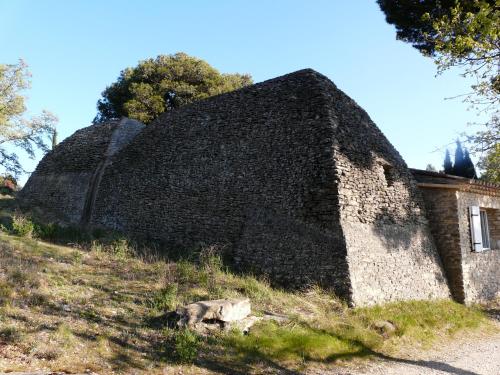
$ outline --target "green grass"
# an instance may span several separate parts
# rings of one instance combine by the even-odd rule
[[[20,371],[48,368],[54,371],[83,372],[86,368],[99,373],[133,373],[156,374],[182,372],[188,374],[211,373],[210,362],[224,367],[226,372],[259,373],[279,366],[291,369],[379,355],[396,355],[400,349],[426,346],[470,332],[489,332],[493,326],[479,307],[468,307],[449,301],[420,302],[416,301],[402,302],[364,308],[351,309],[333,295],[319,288],[293,293],[271,287],[265,279],[234,274],[224,267],[219,249],[211,247],[193,252],[187,260],[167,261],[154,256],[138,257],[137,247],[125,239],[100,233],[98,239],[72,232],[73,239],[85,238],[68,246],[41,241],[38,228],[33,235],[13,235],[11,231],[0,233],[0,338],[11,359],[4,361],[0,356],[0,371]],[[248,296],[251,300],[253,313],[261,316],[268,311],[288,316],[290,320],[282,325],[267,321],[257,324],[247,336],[234,332],[222,333],[209,337],[201,337],[190,331],[167,328],[161,317],[164,312],[197,300]],[[0,216],[4,219],[15,212],[15,205],[8,201],[7,209],[0,201]],[[389,322],[395,327],[394,331],[384,331],[377,327],[380,321]],[[49,233],[69,233],[52,226]]]

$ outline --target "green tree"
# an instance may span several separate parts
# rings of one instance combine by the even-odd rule
[[[451,174],[458,176],[463,176],[465,172],[464,159],[464,151],[462,148],[461,142],[457,139],[456,141],[455,158],[454,157],[453,173]]]
[[[222,74],[204,61],[183,53],[179,53],[172,55],[162,55],[142,61],[136,67],[123,69],[117,81],[106,88],[97,104],[98,113],[93,123],[97,123],[124,116],[138,120],[146,124],[150,123],[162,113],[189,103],[215,95],[231,91],[251,84],[252,80],[249,75],[233,74]]]
[[[477,175],[474,164],[473,163],[470,157],[469,151],[466,148],[464,152],[463,165],[463,177],[466,177],[472,179],[477,179]]]
[[[500,142],[496,147],[489,151],[487,155],[481,161],[479,165],[485,172],[481,175],[481,179],[490,182],[500,184]]]
[[[472,78],[474,82],[469,93],[460,96],[476,110],[488,119],[477,133],[467,136],[473,152],[478,153],[494,149],[500,140],[500,77],[499,73],[500,63],[500,0],[377,0],[386,17],[387,22],[396,26],[398,39],[408,42],[424,54],[433,58],[437,65],[439,74],[453,67],[461,68],[465,77]]]
[[[451,159],[450,153],[448,149],[447,148],[445,155],[445,157],[443,165],[444,169],[444,173],[449,174],[453,174],[453,165]]]
[[[41,115],[33,117],[29,119],[25,118],[26,109],[24,91],[30,87],[30,74],[26,64],[21,60],[16,64],[0,64],[0,165],[6,173],[12,173],[15,177],[24,171],[18,157],[16,151],[20,149],[27,153],[30,158],[34,158],[36,149],[40,149],[45,152],[49,149],[47,144],[57,122],[57,118],[49,112],[43,111]]]

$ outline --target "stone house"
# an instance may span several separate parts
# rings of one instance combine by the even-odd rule
[[[475,180],[433,172],[411,169],[424,198],[431,229],[438,251],[442,260],[452,295],[458,301],[467,303],[497,298],[500,290],[500,187],[495,185]]]
[[[292,288],[301,288],[311,284],[318,284],[330,289],[354,305],[366,305],[394,300],[448,298],[450,292],[442,261],[432,234],[421,189],[400,155],[369,117],[367,113],[323,75],[307,69],[204,100],[164,114],[147,127],[135,121],[124,119],[79,130],[46,155],[19,196],[24,205],[50,215],[63,224],[112,229],[142,240],[153,241],[166,250],[186,251],[202,244],[214,244],[224,248],[234,268],[243,272],[267,275],[273,283]],[[491,286],[492,295],[498,283]],[[475,294],[473,300],[483,295]]]

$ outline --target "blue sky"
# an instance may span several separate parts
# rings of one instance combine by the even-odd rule
[[[454,71],[435,78],[436,69],[432,60],[423,57],[409,45],[395,40],[395,29],[386,23],[383,15],[374,1],[314,0],[187,0],[183,1],[93,0],[0,0],[0,63],[15,63],[20,57],[27,62],[33,75],[28,104],[29,113],[36,114],[46,108],[59,117],[60,140],[82,127],[88,126],[96,113],[96,103],[103,89],[115,80],[123,68],[136,65],[138,60],[182,51],[205,60],[222,72],[250,73],[257,82],[308,67],[323,73],[364,108],[398,150],[410,167],[424,168],[429,163],[441,168],[444,151],[434,151],[449,144],[463,131],[469,129],[465,124],[478,118],[459,100],[445,100],[445,98],[468,92],[468,83]],[[34,170],[37,161],[25,161],[28,170]]]

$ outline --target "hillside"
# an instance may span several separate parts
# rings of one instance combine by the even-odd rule
[[[216,248],[199,248],[185,259],[170,261],[152,251],[135,246],[124,238],[98,233],[92,236],[50,225],[35,224],[15,211],[15,200],[2,199],[0,248],[0,371],[52,370],[73,373],[88,370],[101,374],[126,373],[162,374],[167,373],[275,373],[340,364],[366,357],[397,356],[404,351],[431,347],[437,340],[441,342],[471,333],[486,334],[496,329],[480,307],[467,307],[449,301],[392,303],[384,306],[350,309],[336,297],[318,288],[293,293],[273,288],[265,280],[246,275],[236,275],[224,267]],[[269,312],[286,315],[291,320],[282,324],[267,322],[255,326],[247,336],[236,332],[218,333],[208,337],[199,336],[192,332],[170,328],[165,313],[183,304],[201,300],[243,296],[250,297],[255,315]]]

